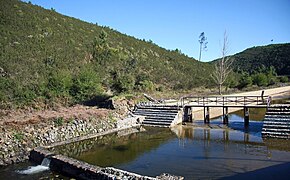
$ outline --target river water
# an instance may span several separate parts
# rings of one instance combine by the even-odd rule
[[[266,140],[261,137],[262,121],[266,110],[256,109],[250,111],[250,124],[248,128],[244,128],[242,111],[235,112],[229,116],[229,126],[222,125],[222,118],[217,118],[211,121],[210,125],[204,125],[202,121],[197,121],[177,126],[173,129],[144,127],[127,132],[126,131],[75,143],[53,149],[57,152],[93,164],[104,167],[111,166],[144,175],[153,176],[159,175],[164,172],[185,177],[185,179],[210,179],[233,178],[239,179],[254,178],[273,179],[271,178],[288,179],[290,175],[290,140]],[[29,162],[11,166],[0,169],[0,179],[7,179],[8,176],[20,179],[59,178],[68,178],[47,171],[34,175],[22,175],[17,173],[16,170],[23,169]]]

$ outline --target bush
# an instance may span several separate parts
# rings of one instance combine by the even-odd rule
[[[253,81],[252,82],[252,77],[247,73],[243,73],[241,78],[239,82],[238,88],[240,88],[241,89],[252,85]]]
[[[253,75],[252,79],[253,77],[253,83],[259,86],[267,86],[268,84],[268,80],[267,76],[263,73],[260,73]]]
[[[140,81],[137,86],[137,89],[143,91],[153,91],[155,86],[154,87],[154,83],[152,81],[148,80],[142,80],[144,81]]]
[[[117,92],[120,93],[127,92],[131,92],[133,89],[135,85],[135,80],[133,76],[129,74],[122,74],[116,73],[112,86],[112,89]]]
[[[72,76],[69,71],[57,71],[53,73],[52,73],[51,77],[48,80],[48,84],[47,86],[49,90],[54,92],[55,95],[64,95],[68,94],[73,84],[73,81]]]
[[[59,117],[55,119],[54,122],[56,126],[62,126],[64,123],[64,118],[63,117]]]
[[[78,75],[74,78],[72,87],[70,92],[72,96],[74,96],[75,99],[79,101],[83,101],[91,99],[95,96],[100,95],[104,92],[103,91],[101,84],[100,79],[97,73],[90,68],[83,67],[80,71]]]
[[[283,77],[279,77],[281,78],[279,79],[281,83],[287,83],[289,80],[287,76],[281,76]]]

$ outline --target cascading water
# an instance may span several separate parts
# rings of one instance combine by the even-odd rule
[[[22,174],[26,174],[26,175],[38,173],[44,171],[49,170],[50,161],[51,161],[50,159],[46,158],[44,158],[41,164],[41,165],[34,166],[30,166],[28,169],[22,170],[18,170],[17,173]]]

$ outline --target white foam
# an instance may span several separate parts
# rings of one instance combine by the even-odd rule
[[[48,170],[49,170],[50,160],[51,159],[45,158],[44,158],[41,164],[41,165],[27,167],[29,168],[25,170],[17,170],[16,172],[20,174],[27,174],[25,175],[33,174],[41,172]]]
[[[41,165],[36,165],[38,166],[32,166],[25,170],[20,170],[16,171],[17,173],[22,174],[27,174],[25,175],[33,174],[45,171],[49,169],[49,167]]]

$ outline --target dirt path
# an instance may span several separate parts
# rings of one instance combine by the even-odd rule
[[[290,95],[290,86],[285,86],[283,87],[274,88],[268,89],[264,89],[264,96],[272,96],[274,98],[279,98],[279,96]],[[240,93],[230,94],[230,96],[260,96],[263,90],[259,90],[257,91],[253,91]]]

